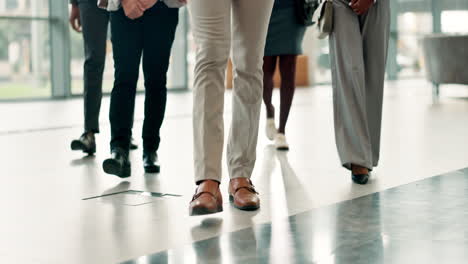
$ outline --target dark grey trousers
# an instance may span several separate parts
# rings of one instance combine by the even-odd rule
[[[99,133],[99,117],[101,105],[102,93],[102,88],[103,74],[106,56],[106,44],[109,20],[109,16],[108,12],[97,7],[97,0],[78,0],[83,33],[85,55],[84,72],[84,107],[85,131]]]

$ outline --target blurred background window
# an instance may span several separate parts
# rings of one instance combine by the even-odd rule
[[[0,99],[35,98],[40,97],[42,98],[51,96],[50,70],[50,55],[48,10],[49,8],[47,0],[0,0]]]
[[[83,50],[82,35],[69,30],[68,23],[69,4],[64,0],[0,0],[0,100],[39,98],[59,98],[82,95],[83,89]],[[392,14],[391,35],[387,73],[387,79],[396,79],[409,78],[422,79],[425,71],[420,41],[425,34],[440,33],[461,34],[468,33],[468,0],[390,0]],[[193,72],[196,46],[191,36],[186,8],[181,8],[180,13],[180,21],[173,49],[168,77],[168,90],[188,90],[193,82]],[[304,47],[310,61],[310,79],[316,84],[329,84],[331,80],[328,41],[310,38]],[[108,42],[106,66],[104,76],[104,92],[110,92],[113,84],[113,71],[112,46],[110,40]],[[138,90],[143,90],[143,78],[139,79]],[[70,56],[53,55],[59,51]],[[69,71],[64,65],[70,65]]]

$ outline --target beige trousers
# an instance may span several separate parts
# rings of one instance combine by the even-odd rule
[[[232,103],[232,121],[227,150],[227,158],[230,178],[244,177],[249,179],[255,166],[259,119],[263,88],[263,75],[262,68],[265,43],[268,26],[274,0],[190,0],[189,5],[193,34],[197,47],[194,86],[194,107],[193,111],[195,182],[208,179],[221,181],[222,168],[221,164],[224,138],[224,126],[223,117],[225,82],[225,72],[232,45],[232,54],[234,83]]]

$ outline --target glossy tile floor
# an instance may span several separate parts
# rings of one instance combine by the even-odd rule
[[[387,263],[409,264],[420,263],[436,264],[441,263],[466,263],[468,255],[468,168],[423,180],[336,204],[302,213],[282,219],[194,243],[189,245],[128,261],[124,264],[153,263],[293,263],[333,263],[337,264],[354,263],[370,264]],[[200,228],[210,229],[222,225],[222,219],[211,218],[203,221]]]
[[[0,160],[2,167],[0,177],[4,186],[0,194],[3,212],[0,218],[0,263],[114,263],[135,259],[140,263],[147,263],[155,253],[166,254],[170,263],[194,263],[198,257],[200,263],[205,263],[203,255],[215,262],[220,255],[225,263],[240,261],[235,257],[227,257],[245,248],[246,264],[253,253],[259,257],[258,261],[285,263],[284,258],[295,255],[297,261],[315,261],[319,263],[365,263],[366,257],[393,263],[401,263],[386,255],[416,246],[414,240],[399,239],[399,235],[419,235],[425,232],[451,229],[437,236],[447,242],[439,244],[455,261],[467,257],[458,251],[467,237],[460,215],[444,207],[432,212],[423,211],[421,215],[435,213],[454,225],[441,228],[431,219],[412,215],[413,211],[403,206],[392,208],[382,205],[384,190],[463,168],[468,167],[468,86],[448,86],[442,88],[442,98],[438,104],[431,104],[431,86],[423,81],[388,82],[385,96],[381,166],[376,169],[369,186],[352,185],[348,172],[339,165],[334,142],[332,122],[331,89],[326,86],[298,90],[288,126],[288,139],[292,149],[287,153],[275,151],[261,129],[258,151],[258,159],[253,179],[261,194],[262,208],[257,212],[240,212],[226,204],[224,213],[206,217],[189,217],[187,205],[194,191],[192,162],[191,93],[170,94],[166,119],[162,132],[163,141],[159,153],[163,168],[160,174],[144,174],[141,162],[141,149],[132,153],[132,177],[125,181],[102,173],[101,163],[108,155],[109,126],[107,121],[108,97],[104,100],[102,110],[102,132],[98,137],[98,151],[95,157],[87,157],[69,150],[69,141],[82,133],[82,100],[53,101],[22,103],[0,103],[1,123],[0,130]],[[371,222],[368,227],[348,219],[336,219],[340,214],[350,215],[353,211],[339,212],[338,208],[347,208],[356,201],[372,204],[381,211],[358,211],[373,217],[389,215],[382,222],[414,228],[414,232],[402,233]],[[366,243],[356,245],[351,249],[344,244],[353,239],[354,232],[363,233],[361,238],[370,243],[383,237],[387,229],[398,238],[380,239],[384,246],[371,249]],[[143,98],[138,96],[134,133],[140,135],[143,115]],[[437,243],[422,237],[419,251],[413,251],[415,258],[427,259],[418,253],[434,248]],[[310,230],[312,238],[305,235],[283,235],[303,233],[291,230],[296,227]],[[354,249],[360,246],[370,253],[359,260]],[[411,203],[414,196],[395,196],[399,203]],[[230,116],[230,94],[226,93],[226,125]],[[258,239],[256,253],[248,246],[252,237]],[[390,217],[395,210],[403,217],[394,223]],[[246,243],[229,243],[232,235]],[[355,198],[378,192],[373,196],[343,203]],[[315,219],[314,215],[324,211],[324,218]],[[88,200],[83,199],[113,193],[119,193]],[[432,199],[429,192],[418,199]],[[315,251],[302,254],[304,248],[311,248]],[[341,256],[331,258],[336,248]],[[227,178],[222,185],[223,191],[227,190]],[[302,225],[294,225],[294,221],[303,221]],[[349,229],[353,232],[340,232]]]

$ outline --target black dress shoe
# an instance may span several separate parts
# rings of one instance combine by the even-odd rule
[[[130,162],[128,157],[128,153],[122,149],[114,149],[116,150],[112,150],[112,157],[108,159],[106,159],[103,163],[103,170],[108,174],[116,175],[117,176],[122,178],[126,178],[130,176],[131,175],[131,171]]]
[[[96,151],[96,146],[94,133],[90,132],[86,132],[82,134],[80,138],[71,142],[71,149],[74,150],[80,150],[89,155],[93,155]]]
[[[370,174],[356,174],[358,175],[352,174],[352,179],[354,183],[358,184],[363,185],[367,184],[370,176],[368,175]]]
[[[130,143],[130,148],[131,150],[135,150],[138,149],[138,146],[135,142],[133,138],[131,138]]]
[[[154,151],[152,152],[144,152],[143,157],[144,168],[146,173],[159,173],[160,171],[160,166],[158,162],[158,157],[156,152]]]

